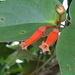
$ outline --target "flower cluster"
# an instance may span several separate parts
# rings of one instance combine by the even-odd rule
[[[43,26],[38,28],[38,30],[36,30],[32,36],[30,38],[23,42],[20,43],[22,44],[18,44],[22,47],[22,50],[25,49],[27,50],[27,47],[38,40],[43,36],[47,29],[55,27],[58,27],[58,29],[53,29],[49,34],[45,42],[43,41],[42,40],[42,45],[39,46],[39,48],[41,48],[43,53],[47,51],[50,52],[50,51],[49,47],[54,43],[55,43],[58,38],[59,29],[61,22],[62,15],[65,11],[63,6],[57,5],[57,6],[56,10],[59,15],[59,25],[57,26],[58,25],[54,26]]]
[[[25,49],[27,50],[27,47],[38,40],[43,36],[46,31],[46,29],[52,28],[57,26],[43,26],[39,28],[38,27],[38,31],[37,29],[32,36],[30,38],[23,42],[20,43],[22,44],[18,44],[22,47],[22,50]],[[59,30],[57,29],[53,29],[53,31],[51,31],[47,38],[46,42],[42,41],[42,45],[39,46],[39,48],[41,48],[43,53],[47,51],[50,51],[49,48],[58,38],[58,34]]]

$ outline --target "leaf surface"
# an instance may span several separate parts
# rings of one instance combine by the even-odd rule
[[[74,34],[75,30],[75,25],[72,25],[66,28],[62,31],[57,43],[57,48],[56,46],[57,54],[57,58],[60,66],[61,74],[62,75],[75,75],[75,32]]]

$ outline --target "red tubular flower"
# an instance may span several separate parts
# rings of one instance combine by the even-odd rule
[[[52,33],[51,31],[47,38],[46,42],[42,41],[42,45],[39,46],[39,48],[41,48],[43,53],[47,51],[50,52],[49,46],[50,47],[58,38],[58,34],[59,30],[57,29],[53,29]]]
[[[32,36],[24,42],[23,42],[20,44],[19,44],[22,48],[22,50],[25,49],[27,50],[27,47],[38,40],[39,39],[43,36],[46,30],[47,29],[52,28],[57,26],[41,26],[43,27],[39,27],[38,30],[36,30]]]

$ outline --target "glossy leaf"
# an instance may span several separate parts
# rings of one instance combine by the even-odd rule
[[[75,30],[75,25],[72,25],[66,28],[62,31],[57,43],[57,48],[56,46],[57,54],[57,58],[60,66],[61,74],[62,75],[75,75],[75,32],[74,34]]]

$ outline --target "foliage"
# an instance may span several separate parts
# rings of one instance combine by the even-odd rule
[[[71,25],[67,27],[67,25],[63,26],[66,28],[62,28],[60,29],[61,33],[59,37],[57,42],[50,47],[51,51],[52,52],[47,52],[43,54],[41,53],[41,49],[38,48],[38,47],[41,43],[41,41],[46,39],[46,37],[48,34],[52,29],[47,30],[46,34],[40,39],[31,45],[29,46],[27,52],[26,50],[22,50],[20,46],[19,48],[19,45],[15,45],[15,46],[10,45],[9,47],[5,46],[8,44],[9,45],[11,41],[13,43],[15,41],[24,41],[30,37],[33,33],[34,32],[38,29],[38,27],[42,26],[46,26],[51,25],[49,26],[56,25],[57,25],[58,19],[59,21],[59,16],[56,10],[57,5],[62,5],[63,0],[2,0],[4,1],[0,1],[0,75],[12,75],[10,74],[18,75],[25,74],[34,75],[34,73],[39,73],[46,70],[48,66],[49,66],[53,65],[52,60],[54,57],[55,59],[55,48],[56,50],[56,55],[60,69],[61,73],[61,75],[75,75],[75,45],[74,41],[75,41],[74,35],[75,37],[74,31],[75,25],[74,27],[75,21],[75,19],[73,19],[75,15],[74,12],[74,8],[75,0],[73,0],[70,6],[69,5],[70,9],[69,13],[71,20]],[[21,63],[16,63],[16,60],[19,59],[23,62]],[[65,14],[64,12],[62,19],[63,22],[66,18],[65,19]],[[68,21],[69,23],[69,20]]]
[[[57,57],[59,62],[61,73],[63,75],[74,75],[75,73],[75,45],[74,47],[75,43],[74,41],[75,41],[74,35],[75,37],[74,31],[75,25],[74,27],[75,22],[73,18],[75,15],[73,10],[75,7],[74,8],[75,1],[73,0],[70,6],[70,12],[71,22],[71,26],[65,28],[62,32],[58,40],[57,47]]]

